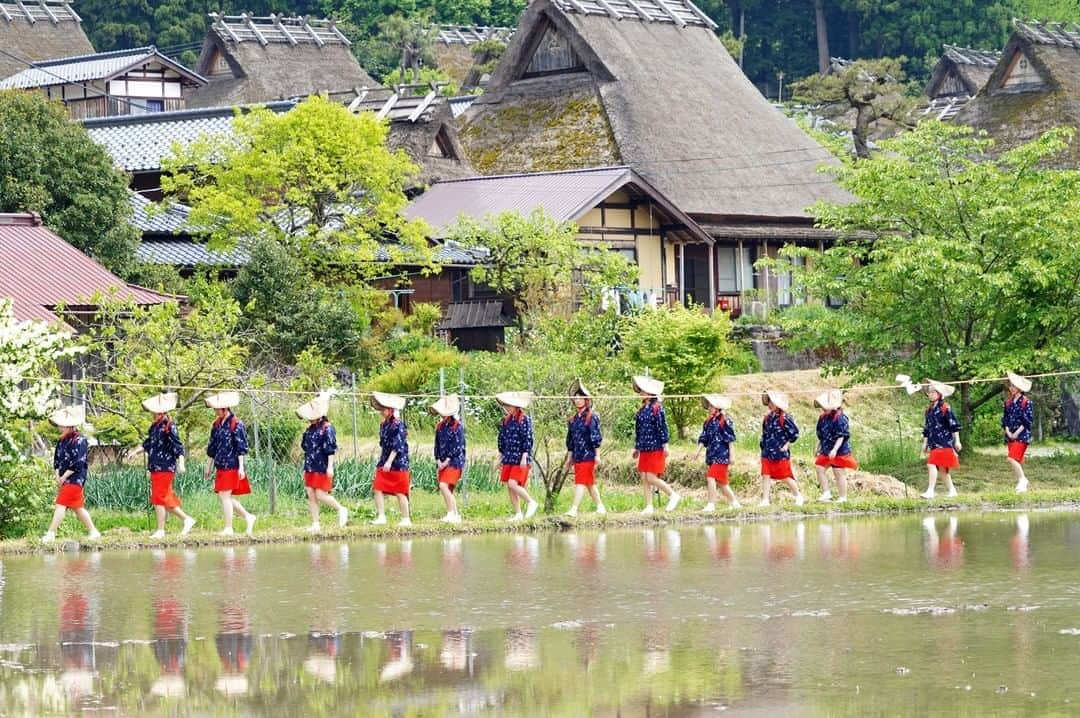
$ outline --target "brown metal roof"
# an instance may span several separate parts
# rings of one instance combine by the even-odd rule
[[[440,325],[440,329],[445,330],[498,327],[510,326],[511,321],[503,312],[504,300],[498,299],[455,302],[448,305],[445,316]]]
[[[0,296],[13,299],[16,318],[20,320],[60,321],[51,309],[57,305],[86,306],[95,293],[109,293],[119,299],[131,300],[140,305],[160,304],[173,298],[125,282],[50,231],[36,214],[0,214]]]

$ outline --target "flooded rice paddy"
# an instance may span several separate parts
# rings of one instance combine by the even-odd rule
[[[994,514],[823,521],[311,545],[17,557],[0,560],[0,716],[102,713],[109,715],[468,716],[957,715],[1074,714],[1080,711],[1076,680],[1080,665],[1080,515],[1069,513]]]

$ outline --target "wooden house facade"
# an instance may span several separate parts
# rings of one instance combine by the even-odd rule
[[[751,262],[791,242],[815,246],[832,241],[831,234],[814,228],[810,208],[819,200],[845,202],[851,198],[818,169],[836,160],[764,98],[740,70],[715,34],[715,24],[689,0],[533,0],[528,6],[488,86],[465,113],[461,139],[472,164],[483,174],[529,171],[552,171],[618,165],[628,167],[710,235],[712,243],[688,242],[669,247],[666,280],[677,286],[681,298],[704,298],[706,307],[756,296],[773,305],[794,301],[785,287],[786,277],[753,270]]]
[[[920,117],[925,118],[930,117],[943,121],[952,119],[986,83],[1001,57],[1000,51],[980,50],[945,44],[943,54],[934,67],[925,92],[928,102],[925,107],[920,108]]]
[[[62,101],[72,118],[79,119],[150,114],[184,109],[187,95],[194,89],[206,84],[205,79],[167,57],[152,46],[132,49],[40,61],[0,81],[0,89],[20,89],[41,91],[47,98]]]

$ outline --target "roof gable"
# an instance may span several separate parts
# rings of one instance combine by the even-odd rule
[[[1020,48],[1016,48],[1011,54],[1003,72],[995,83],[994,90],[1017,92],[1037,91],[1046,87],[1048,83],[1035,67],[1026,53]]]
[[[945,44],[942,56],[933,69],[925,94],[932,99],[950,96],[973,95],[984,86],[1001,58],[1001,52],[968,48]]]
[[[0,81],[0,89],[23,88],[33,88],[96,81],[108,81],[142,66],[156,65],[176,72],[187,85],[206,85],[206,79],[162,54],[153,46],[139,48],[39,61],[18,73]]]

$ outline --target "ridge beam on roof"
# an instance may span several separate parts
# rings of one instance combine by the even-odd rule
[[[671,9],[665,0],[656,0],[656,5],[678,25],[682,28],[685,28],[687,24],[685,20]]]
[[[623,15],[606,0],[594,0],[598,5],[608,13],[608,15],[617,20],[623,20]]]
[[[279,31],[287,40],[291,46],[296,46],[298,43],[297,39],[293,36],[281,21],[281,15],[272,13],[269,15],[275,26]]]
[[[8,11],[6,7],[3,3],[0,3],[0,11],[8,22],[13,22],[13,17]]]
[[[424,97],[422,101],[413,111],[408,117],[409,122],[415,122],[421,117],[437,96],[438,92],[438,88],[433,85],[431,91]]]
[[[214,18],[214,28],[223,29],[234,42],[240,43],[241,41],[240,37],[231,29],[223,14],[213,13],[209,13],[210,17]]]
[[[301,18],[303,29],[307,31],[319,47],[323,47],[325,43],[313,27],[309,24],[308,17],[306,15]]]
[[[357,89],[353,88],[357,95],[355,99],[350,102],[347,109],[351,112],[356,112],[369,93],[369,88],[365,87]]]
[[[26,17],[32,25],[36,23],[36,19],[30,11],[21,0],[16,0],[16,4]]]
[[[643,21],[648,22],[652,20],[652,18],[636,0],[625,0],[627,4],[636,12]]]
[[[70,15],[75,22],[81,23],[82,19],[80,15],[75,11],[70,2],[64,2],[64,6],[66,10]]]
[[[45,0],[39,0],[39,4],[44,12],[49,18],[53,25],[59,25],[59,19],[54,13]]]
[[[691,12],[708,27],[716,30],[719,26],[691,0],[687,0],[686,5]]]
[[[395,90],[376,114],[376,118],[383,119],[388,115],[396,103],[399,97],[398,91]]]
[[[265,36],[261,33],[257,26],[253,21],[251,15],[243,12],[242,17],[247,27],[254,35],[263,47],[266,47],[269,43]]]
[[[569,3],[579,12],[584,15],[590,14],[590,11],[578,0],[568,0]]]
[[[328,27],[334,34],[337,38],[347,46],[351,46],[352,42],[337,28],[336,21],[332,19],[327,20]]]

